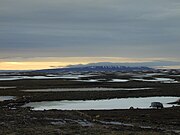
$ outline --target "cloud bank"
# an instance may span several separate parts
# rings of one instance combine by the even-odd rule
[[[147,58],[180,58],[180,0],[0,0],[0,58],[9,57],[22,57],[26,58],[37,57],[112,57]]]

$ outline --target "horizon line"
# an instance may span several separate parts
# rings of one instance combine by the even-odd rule
[[[62,62],[0,62],[0,71],[25,71],[42,70],[49,69],[66,68],[76,66],[85,66],[91,64],[120,64],[119,65],[120,66],[133,67],[140,67],[140,66],[144,67],[148,67],[158,69],[180,69],[180,61],[178,65],[167,65],[151,66],[142,65],[146,63],[148,64],[157,62],[172,62],[170,61],[166,61],[154,60],[156,61],[152,61],[136,62],[114,62],[106,61],[100,62],[78,63],[73,64],[71,63],[67,64],[63,66],[57,65],[58,66],[52,65],[47,65],[50,64],[59,64]],[[9,68],[8,65],[4,65],[8,67],[4,68],[1,68],[3,63],[9,64]],[[39,63],[39,65],[34,66],[34,63]],[[134,64],[143,64],[141,65],[132,65]],[[131,66],[129,65],[124,65],[127,64],[132,64]],[[22,68],[17,68],[20,66]],[[118,65],[115,65],[113,66],[118,66]],[[102,65],[97,65],[100,66]],[[107,66],[109,65],[105,65]],[[28,64],[30,65],[27,65]],[[23,68],[24,67],[26,68]],[[34,68],[31,68],[32,67]]]

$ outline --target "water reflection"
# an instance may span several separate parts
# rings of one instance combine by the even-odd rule
[[[69,101],[71,100],[55,101],[50,101],[36,102],[32,102],[25,105],[22,107],[33,107],[35,111],[36,110],[48,110],[53,109],[70,110],[90,110],[95,109],[93,110],[114,109],[129,109],[131,106],[135,108],[149,108],[151,102],[159,102],[163,103],[164,107],[169,107],[173,106],[166,103],[173,101],[175,101],[180,97],[145,97],[143,98],[121,98],[117,99],[93,100],[85,100],[87,101],[79,100],[75,100]]]
[[[14,96],[0,96],[0,101],[2,101],[14,99]]]

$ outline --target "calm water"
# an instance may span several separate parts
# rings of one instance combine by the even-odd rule
[[[130,80],[124,79],[111,79],[113,80],[108,82],[128,82]]]
[[[9,100],[16,98],[13,96],[0,96],[0,101]]]
[[[134,90],[132,91],[137,90],[145,90],[154,89],[152,88],[59,88],[55,89],[36,89],[28,90],[24,90],[22,91],[29,92],[58,92],[73,91],[114,91],[129,90]]]
[[[168,83],[180,83],[174,79],[168,78],[155,78],[153,79],[132,79],[135,80],[140,81],[151,82],[155,82]]]
[[[13,80],[28,79],[78,79],[82,77],[89,77],[93,75],[68,75],[54,76],[50,75],[52,76],[0,76],[0,81],[3,80],[1,81],[9,80]]]
[[[166,103],[170,102],[175,101],[180,98],[180,97],[146,97],[144,98],[124,98],[104,100],[85,100],[87,101],[79,100],[74,100],[52,101],[34,102],[29,103],[23,106],[24,107],[33,107],[35,111],[36,110],[48,110],[52,109],[69,110],[90,110],[95,109],[93,110],[112,109],[129,109],[131,106],[135,108],[149,108],[151,102],[159,102],[163,103],[164,107],[169,107],[173,106]]]
[[[16,86],[0,86],[0,89],[11,89],[16,88]]]

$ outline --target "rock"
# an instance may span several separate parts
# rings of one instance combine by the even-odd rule
[[[152,102],[150,107],[155,108],[157,108],[158,110],[158,108],[162,109],[163,108],[163,104],[159,102]]]

